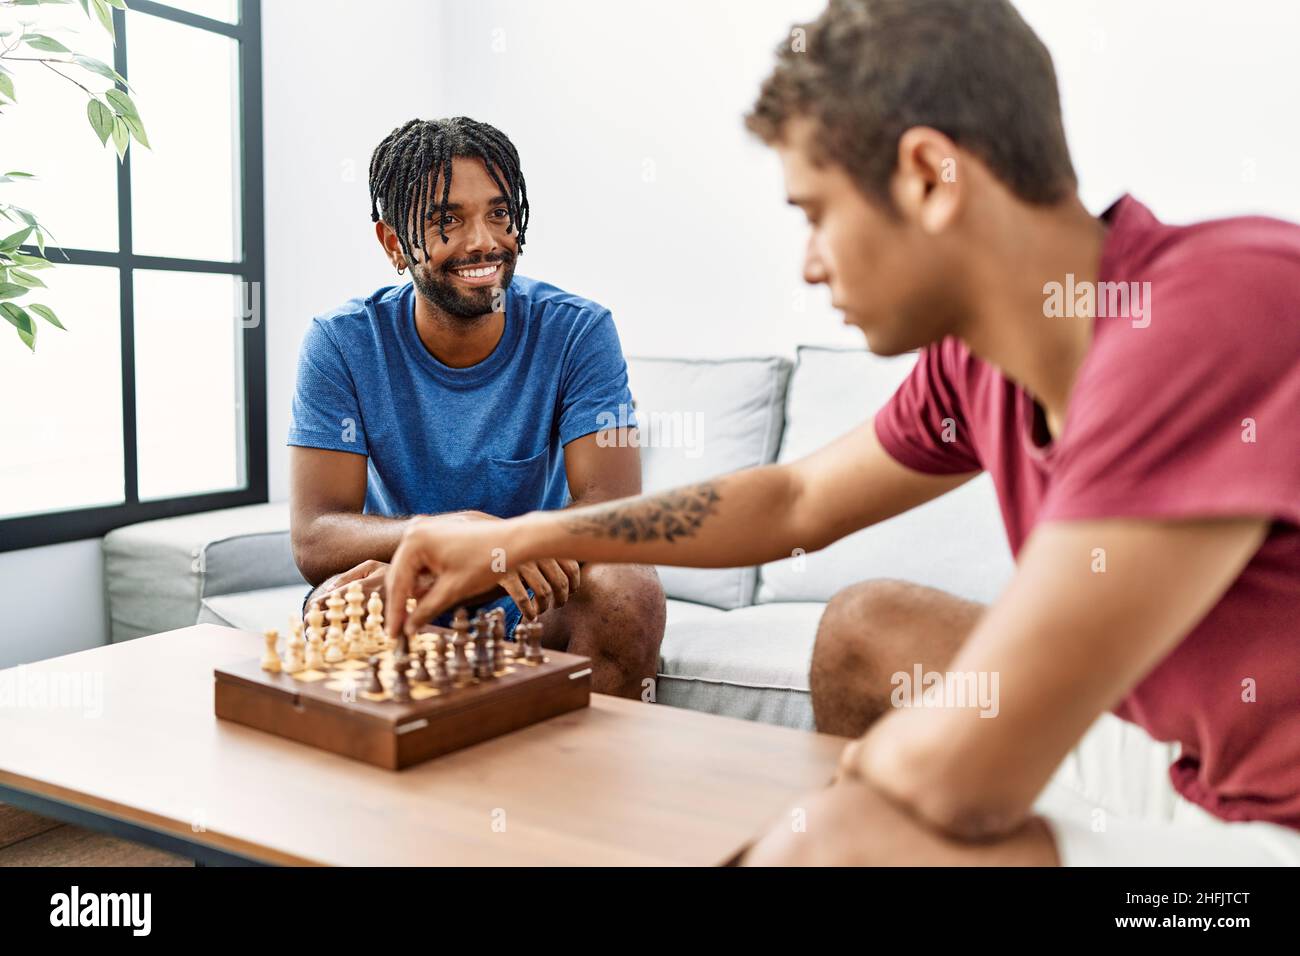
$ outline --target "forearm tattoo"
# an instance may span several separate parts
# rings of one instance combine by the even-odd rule
[[[574,534],[587,534],[634,543],[661,539],[671,543],[678,538],[691,537],[709,516],[716,514],[720,497],[716,483],[706,482],[625,503],[607,506],[589,515],[575,515],[564,522],[564,528]]]

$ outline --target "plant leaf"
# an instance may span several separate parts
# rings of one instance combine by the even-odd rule
[[[102,144],[106,143],[108,136],[112,133],[114,125],[113,115],[109,108],[100,100],[93,98],[88,102],[87,109],[88,117],[91,125]]]
[[[10,282],[0,283],[0,299],[11,299],[26,294],[27,290],[26,287]]]
[[[0,73],[0,94],[2,94],[10,100],[16,101],[14,90],[13,82],[10,76],[6,73]]]
[[[28,237],[33,230],[33,226],[28,226],[11,234],[0,240],[0,250],[5,251],[10,251],[18,249]]]
[[[19,252],[14,252],[0,255],[6,255],[13,263],[31,271],[43,269],[53,268],[53,264],[44,258],[30,255]]]
[[[11,268],[8,270],[11,281],[28,289],[35,288],[47,288],[44,282],[38,278],[23,270],[18,268]]]
[[[114,117],[113,121],[112,138],[120,161],[123,158],[130,140],[130,134],[126,125],[121,117]]]
[[[116,89],[109,89],[104,94],[116,113],[124,117],[130,117],[138,122],[140,118],[137,108],[129,96],[125,93]]]
[[[23,41],[32,49],[45,52],[60,53],[71,53],[67,47],[57,40],[42,34],[28,34]]]
[[[60,321],[54,311],[44,304],[34,303],[27,306],[30,311],[38,315],[56,327],[66,331],[66,327]]]
[[[111,8],[102,0],[91,0],[91,3],[100,22],[115,42],[115,30],[113,22]]]
[[[18,332],[20,338],[33,352],[36,334],[36,324],[23,308],[13,303],[0,303],[0,310],[4,315],[7,321],[15,327]]]
[[[129,87],[125,80],[117,71],[107,64],[93,57],[78,54],[74,54],[73,59],[78,65],[91,72]]]
[[[124,116],[120,118],[125,122],[131,133],[141,145],[147,148],[151,148],[143,126],[141,122],[138,118],[128,116]]]
[[[12,178],[36,178],[35,175],[27,172],[19,171],[9,171],[4,174],[5,175]]]

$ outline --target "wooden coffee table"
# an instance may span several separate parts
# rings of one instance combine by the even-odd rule
[[[0,672],[11,690],[25,681],[25,703],[0,707],[0,802],[177,853],[207,864],[460,865],[719,865],[732,860],[803,793],[829,782],[844,739],[593,694],[591,706],[408,769],[390,772],[215,718],[213,711],[213,668],[262,654],[261,636],[212,625],[200,625]],[[102,682],[102,715],[93,715],[93,694],[78,705],[33,706],[33,688],[92,687]]]

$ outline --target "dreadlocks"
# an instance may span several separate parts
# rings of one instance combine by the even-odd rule
[[[463,116],[433,120],[412,120],[393,130],[372,153],[369,171],[372,222],[382,220],[394,228],[408,262],[415,262],[413,247],[425,249],[424,236],[432,185],[429,175],[442,177],[441,196],[435,209],[440,239],[448,242],[443,223],[450,192],[453,157],[481,157],[492,180],[507,199],[510,224],[517,234],[517,245],[522,249],[530,210],[517,149],[501,131],[490,125]]]

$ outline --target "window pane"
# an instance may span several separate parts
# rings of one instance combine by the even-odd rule
[[[64,264],[38,273],[50,288],[23,297],[22,304],[43,303],[54,309],[67,331],[61,331],[40,320],[35,355],[19,341],[11,324],[0,322],[0,408],[4,408],[5,452],[0,458],[0,517],[120,503],[124,501],[119,289],[117,269]]]
[[[142,14],[127,13],[128,76],[153,149],[131,148],[133,247],[138,254],[229,261],[240,259],[238,220],[237,42],[227,37]]]
[[[56,243],[67,247],[114,251],[118,249],[116,154],[111,145],[102,146],[87,119],[87,95],[73,83],[38,63],[5,61],[15,88],[16,103],[5,106],[0,121],[0,174],[14,169],[35,174],[39,179],[0,184],[0,200],[29,209],[51,232]],[[94,57],[111,65],[113,58],[111,40],[97,22],[88,21],[77,4],[0,9],[0,29],[18,29],[18,19],[35,20],[30,32],[43,32],[78,53]],[[97,93],[110,88],[110,81],[76,67],[60,68],[68,76]],[[22,57],[52,56],[23,47],[13,54]],[[19,228],[0,218],[5,235]]]
[[[237,0],[163,0],[166,6],[230,23],[238,22]]]
[[[242,328],[242,282],[235,276],[139,270],[134,273],[134,312],[138,439],[138,492],[141,501],[245,487]]]

